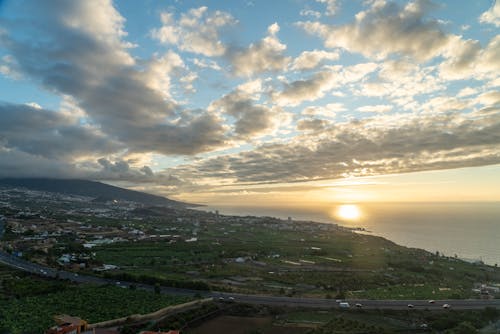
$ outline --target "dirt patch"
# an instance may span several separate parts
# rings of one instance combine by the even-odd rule
[[[263,334],[301,334],[307,332],[308,328],[294,327],[287,326],[287,327],[273,325],[273,317],[247,317],[225,316],[221,316],[210,320],[195,328],[186,331],[187,334],[207,334],[220,333],[243,334],[248,334],[255,330],[259,330]]]

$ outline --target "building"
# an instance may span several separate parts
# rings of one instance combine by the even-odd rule
[[[87,329],[87,322],[79,318],[66,315],[55,315],[54,319],[57,325],[52,327],[46,331],[46,334],[80,334]]]

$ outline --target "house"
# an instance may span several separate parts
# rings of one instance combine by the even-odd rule
[[[87,329],[87,322],[78,317],[74,317],[66,315],[55,315],[54,319],[57,325],[52,327],[46,331],[46,334],[80,334]]]

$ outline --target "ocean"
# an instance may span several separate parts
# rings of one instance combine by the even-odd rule
[[[420,248],[433,252],[437,251],[448,256],[456,256],[468,260],[481,260],[489,265],[500,264],[500,203],[496,202],[492,203],[373,203],[349,204],[343,218],[337,212],[347,205],[339,204],[317,209],[256,207],[242,206],[211,206],[202,208],[209,211],[219,210],[220,214],[238,215],[271,216],[285,219],[289,217],[295,220],[308,220],[329,223],[337,223],[344,226],[365,228],[371,234],[383,237],[403,246]]]

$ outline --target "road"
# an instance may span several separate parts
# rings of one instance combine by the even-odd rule
[[[166,294],[179,295],[193,295],[198,294],[204,297],[212,297],[216,300],[232,301],[239,302],[265,305],[328,309],[331,308],[339,308],[339,302],[333,299],[286,297],[239,294],[235,293],[213,292],[174,288],[162,287],[161,292]],[[468,310],[477,309],[481,309],[488,306],[500,309],[500,300],[437,300],[432,304],[425,300],[344,300],[350,304],[350,308],[354,308],[357,303],[361,304],[363,309],[410,309],[407,304],[412,304],[414,309],[419,309],[442,310],[444,304],[450,304],[452,309]],[[137,288],[151,291],[154,290],[154,286],[150,285],[126,282],[85,275],[81,275],[70,272],[57,270],[26,261],[3,252],[0,252],[0,263],[25,271],[47,277],[64,279],[79,283],[111,284],[127,288],[131,285],[135,285]]]

